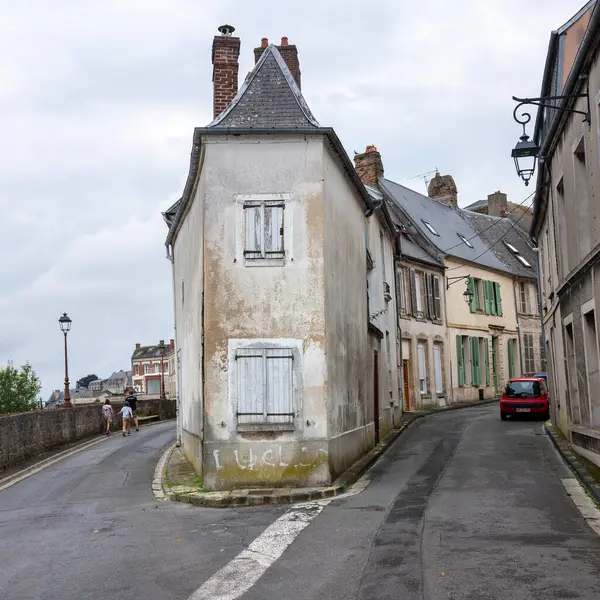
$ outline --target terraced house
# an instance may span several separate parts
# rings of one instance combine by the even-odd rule
[[[451,176],[436,174],[428,186],[429,197],[384,178],[382,168],[379,186],[398,218],[402,229],[399,265],[398,290],[406,405],[412,407],[412,397],[418,398],[415,406],[477,400],[497,396],[509,377],[538,370],[542,365],[540,330],[535,300],[536,280],[536,256],[526,234],[508,218],[481,214],[459,208],[457,187]]]

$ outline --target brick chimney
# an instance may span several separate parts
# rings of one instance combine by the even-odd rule
[[[141,348],[141,344],[139,343],[137,343],[135,344],[136,350],[139,350]]]
[[[365,153],[359,154],[355,154],[354,158],[355,168],[357,173],[362,181],[366,184],[376,188],[379,188],[379,179],[383,177],[384,171],[381,156],[374,145],[370,145],[366,147]]]
[[[298,86],[301,90],[301,74],[299,64],[297,45],[290,45],[287,37],[281,37],[281,44],[277,46],[280,53]],[[259,60],[264,51],[268,46],[268,38],[262,38],[260,47],[254,49],[255,59],[255,64]]]
[[[433,199],[437,200],[442,203],[447,205],[457,207],[457,187],[452,176],[448,175],[441,176],[438,170],[435,176],[430,182],[428,186],[428,196]]]
[[[173,348],[174,348],[175,344],[174,339],[170,339],[170,347]]]
[[[229,25],[223,25],[217,29],[222,34],[214,37],[212,49],[213,77],[213,89],[214,93],[213,106],[213,112],[215,118],[228,107],[238,91],[238,75],[239,65],[238,61],[240,49],[240,38],[231,36],[235,28]]]
[[[498,217],[506,217],[507,201],[507,195],[498,190],[492,194],[488,194],[488,215]]]

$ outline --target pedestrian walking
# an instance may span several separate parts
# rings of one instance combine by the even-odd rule
[[[131,430],[131,426],[132,410],[130,406],[128,401],[126,400],[120,412],[122,419],[122,433],[125,438],[127,431],[127,435],[130,435]]]
[[[106,435],[109,436],[110,432],[111,425],[114,418],[114,413],[109,399],[106,399],[105,403],[102,407],[102,415],[106,425]]]
[[[130,406],[132,410],[132,415],[135,425],[137,431],[139,431],[139,424],[137,414],[137,398],[134,394],[133,390],[129,389],[126,393],[126,399]]]

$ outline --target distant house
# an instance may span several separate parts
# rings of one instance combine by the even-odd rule
[[[162,339],[158,344],[150,346],[142,346],[137,342],[131,358],[132,370],[132,384],[135,391],[139,393],[151,395],[159,395],[161,383],[161,352],[160,345],[165,343]],[[174,340],[170,340],[168,344],[162,361],[164,368],[164,377],[165,395],[168,397],[174,397],[174,391],[172,383],[172,378],[169,374],[174,370]]]
[[[93,381],[89,384],[87,389],[92,392],[98,392],[102,391],[104,383],[107,381],[103,379],[98,379]]]
[[[508,201],[507,195],[497,190],[494,194],[489,194],[487,200],[480,200],[467,206],[466,210],[495,217],[506,217],[515,225],[528,234],[533,220],[533,213],[530,207],[513,203]]]
[[[132,372],[121,370],[113,373],[110,377],[103,381],[103,384],[101,388],[102,391],[106,391],[114,395],[124,395],[125,389],[132,386]]]

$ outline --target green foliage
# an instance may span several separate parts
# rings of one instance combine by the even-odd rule
[[[24,365],[19,369],[15,368],[11,362],[5,367],[0,367],[0,413],[8,413],[23,412],[35,409],[37,405],[36,399],[41,389],[41,384],[39,379],[32,367],[28,363]]]
[[[87,388],[91,382],[99,379],[98,375],[92,374],[88,374],[87,376],[83,377],[77,381],[76,386],[77,388],[82,387]]]

